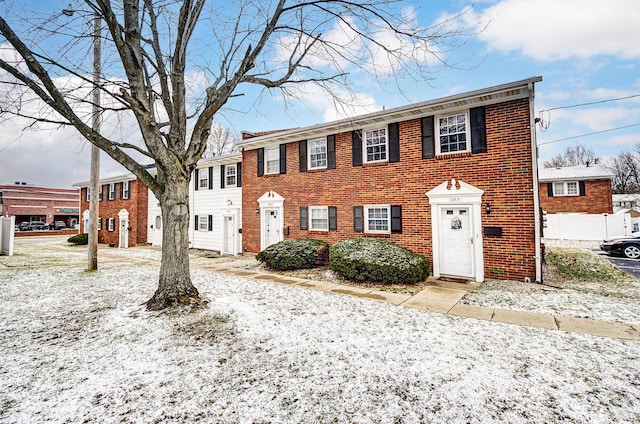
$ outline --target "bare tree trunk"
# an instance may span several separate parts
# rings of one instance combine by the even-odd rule
[[[190,277],[189,258],[189,205],[188,200],[189,180],[183,177],[172,177],[173,181],[167,184],[167,189],[163,196],[159,197],[163,220],[163,242],[161,266],[158,287],[152,298],[147,303],[147,310],[160,310],[168,307],[201,304],[197,288],[193,285]]]

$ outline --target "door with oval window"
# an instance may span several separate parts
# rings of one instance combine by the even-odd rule
[[[441,247],[440,252],[440,270],[441,274],[455,276],[470,277],[474,277],[473,250],[474,247],[473,242],[471,223],[474,221],[470,218],[470,211],[473,209],[469,206],[455,206],[447,205],[440,207],[440,243]]]
[[[159,214],[155,218],[153,228],[153,245],[156,246],[161,246],[162,244],[162,218]]]

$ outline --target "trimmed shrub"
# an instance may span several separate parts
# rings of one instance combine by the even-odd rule
[[[328,244],[322,241],[313,239],[288,239],[268,247],[256,255],[257,260],[265,264],[267,267],[278,270],[290,270],[306,268],[311,268],[326,262],[328,255],[329,248]]]
[[[81,233],[68,238],[67,242],[72,243],[78,245],[84,245],[88,244],[88,234],[86,233]]]
[[[402,247],[382,239],[372,238],[355,238],[336,243],[330,249],[330,267],[346,279],[360,281],[372,281],[390,284],[411,284],[426,280],[429,274],[429,260],[425,257],[414,253]]]

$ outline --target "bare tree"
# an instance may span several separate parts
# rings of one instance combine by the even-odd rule
[[[227,154],[234,153],[239,151],[237,144],[241,138],[240,134],[235,133],[229,128],[219,124],[213,123],[211,129],[206,149],[201,158],[209,158],[218,157]]]
[[[619,194],[640,193],[640,143],[636,143],[634,150],[625,149],[616,156],[610,159],[605,166],[613,173],[612,188],[614,193]]]
[[[471,32],[459,25],[459,16],[446,17],[430,27],[419,26],[413,13],[407,12],[407,1],[379,0],[360,2],[341,0],[290,0],[218,2],[203,0],[124,0],[115,4],[108,0],[72,0],[74,9],[85,9],[87,18],[94,13],[99,14],[107,30],[102,46],[107,57],[99,87],[107,100],[102,104],[103,114],[134,122],[137,128],[125,140],[92,130],[82,109],[92,102],[81,89],[95,86],[83,64],[83,43],[91,40],[77,13],[70,24],[56,16],[46,17],[23,9],[29,4],[8,0],[0,5],[0,44],[10,45],[16,55],[0,54],[1,87],[5,95],[0,110],[4,117],[10,114],[26,119],[75,127],[84,137],[143,181],[159,200],[164,222],[162,256],[158,288],[147,304],[148,309],[157,310],[176,305],[200,303],[199,294],[190,277],[188,253],[189,213],[188,191],[190,178],[211,137],[213,119],[231,98],[254,86],[269,90],[279,89],[285,96],[297,94],[295,88],[316,84],[331,94],[348,87],[350,70],[363,69],[380,78],[408,75],[423,81],[431,81],[433,67],[448,65],[446,54],[460,45]],[[155,162],[158,176],[153,176],[137,157]],[[206,83],[200,85],[192,83],[195,75]],[[27,107],[36,97],[41,107]],[[189,97],[191,86],[201,90]],[[64,38],[71,44],[54,44]]]
[[[577,145],[567,147],[564,152],[560,153],[548,161],[544,161],[544,167],[562,167],[587,165],[586,166],[598,164],[600,159],[591,148],[579,144]]]

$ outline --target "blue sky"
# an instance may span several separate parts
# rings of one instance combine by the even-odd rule
[[[464,46],[450,53],[446,59],[457,67],[432,69],[434,80],[427,82],[418,78],[403,78],[397,81],[371,78],[366,69],[355,70],[350,77],[350,88],[357,104],[346,114],[357,114],[414,103],[540,75],[544,80],[536,86],[536,114],[547,125],[536,128],[541,164],[569,146],[578,143],[590,147],[604,160],[640,142],[640,33],[637,28],[640,21],[640,3],[636,0],[611,0],[607,2],[588,0],[518,0],[480,1],[461,18],[466,25],[488,24],[485,30],[465,40]],[[89,179],[89,145],[72,130],[24,131],[5,122],[0,137],[0,184],[22,181],[38,185],[65,187]],[[337,111],[326,94],[309,88],[299,92],[300,99],[285,101],[279,92],[264,92],[258,98],[253,90],[243,90],[244,96],[233,99],[216,121],[235,130],[260,131],[311,125],[343,117],[345,112]],[[469,2],[455,1],[426,1],[402,4],[405,13],[414,13],[419,26],[430,26],[446,15],[454,15],[470,6]],[[124,169],[102,154],[101,173],[103,177],[125,173]],[[558,140],[602,131],[608,132],[562,141]],[[625,100],[608,100],[631,97]]]

